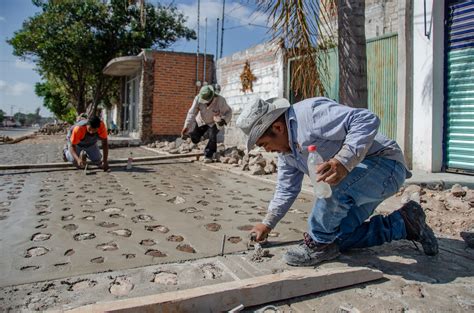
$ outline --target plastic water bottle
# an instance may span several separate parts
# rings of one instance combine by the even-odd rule
[[[322,158],[316,150],[317,150],[316,146],[310,145],[308,148],[309,155],[308,158],[307,163],[309,174],[313,187],[314,193],[317,198],[327,198],[332,195],[332,191],[329,184],[323,181],[317,182],[316,167],[325,161]]]
[[[126,168],[127,170],[131,170],[132,169],[132,165],[133,161],[132,152],[130,152],[130,156],[128,157],[127,162]]]

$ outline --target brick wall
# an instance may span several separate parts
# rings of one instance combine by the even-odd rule
[[[139,126],[140,138],[142,142],[146,142],[150,141],[153,137],[152,121],[153,113],[153,104],[154,82],[154,66],[155,60],[153,59],[153,55],[151,51],[144,50],[144,58],[142,62],[142,66],[139,93],[140,91],[141,106],[139,106],[140,117],[139,120]]]
[[[195,96],[200,89],[196,86],[196,54],[159,51],[153,51],[154,62],[154,78],[153,99],[152,130],[154,137],[179,135],[183,126],[185,118]],[[212,55],[207,55],[206,68],[206,81],[213,82],[214,64]],[[204,61],[204,57],[202,54],[199,60],[199,80],[203,81]]]

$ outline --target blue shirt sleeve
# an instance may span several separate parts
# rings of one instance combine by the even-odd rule
[[[279,154],[278,159],[278,176],[276,189],[272,200],[269,205],[267,213],[262,223],[271,228],[274,228],[287,212],[292,205],[301,190],[304,173],[286,162],[285,157]]]
[[[342,148],[335,154],[334,158],[341,162],[349,172],[363,160],[371,146],[377,133],[380,122],[379,118],[373,113],[366,109],[358,109],[339,104],[331,101],[329,105],[322,106],[317,109],[313,108],[313,129],[315,133],[319,133],[325,140],[343,140]]]

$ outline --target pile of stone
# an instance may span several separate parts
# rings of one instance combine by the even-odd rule
[[[69,129],[71,125],[69,123],[65,122],[64,123],[60,123],[56,124],[50,123],[43,125],[37,132],[41,134],[49,135],[60,134],[66,134]]]
[[[277,163],[276,156],[272,155],[264,156],[265,155],[257,150],[253,150],[249,153],[244,155],[239,163],[238,163],[242,171],[249,171],[253,175],[265,175],[272,174],[277,172]]]
[[[243,171],[248,171],[253,175],[264,175],[276,173],[277,169],[277,165],[276,156],[268,154],[264,156],[264,154],[257,149],[251,151],[247,155],[243,149],[235,146],[226,147],[220,142],[215,157],[216,162],[227,164],[238,167]],[[185,140],[179,138],[174,141],[158,141],[148,144],[148,147],[157,149],[165,153],[175,154],[198,153],[204,151],[205,147],[207,144],[208,140],[201,141],[197,144],[193,144],[189,138]]]
[[[5,135],[0,135],[0,142],[4,143],[12,141],[13,139]]]
[[[157,149],[163,152],[174,154],[199,153],[197,152],[202,151],[205,144],[201,143],[197,145],[192,143],[190,138],[184,140],[179,138],[174,141],[156,141],[152,143],[148,144],[148,147]]]

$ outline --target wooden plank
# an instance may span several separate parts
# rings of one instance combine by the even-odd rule
[[[298,269],[275,274],[212,285],[203,286],[191,289],[102,303],[93,304],[70,310],[69,312],[109,312],[126,313],[145,312],[149,313],[196,312],[218,312],[227,311],[241,304],[248,307],[310,294],[353,285],[383,278],[382,272],[360,267],[356,268],[330,269],[318,270],[311,268]]]
[[[61,168],[75,168],[72,164],[68,162],[63,162],[61,163],[52,163],[30,164],[22,164],[0,165],[0,170],[8,170],[31,169],[38,169]],[[141,157],[133,157],[133,163],[152,161],[168,160],[172,159],[189,158],[195,157],[199,160],[199,157],[203,156],[203,153],[194,153],[192,154],[177,154],[157,156]],[[128,158],[121,158],[119,159],[115,159],[109,160],[109,164],[118,164],[127,163]]]

